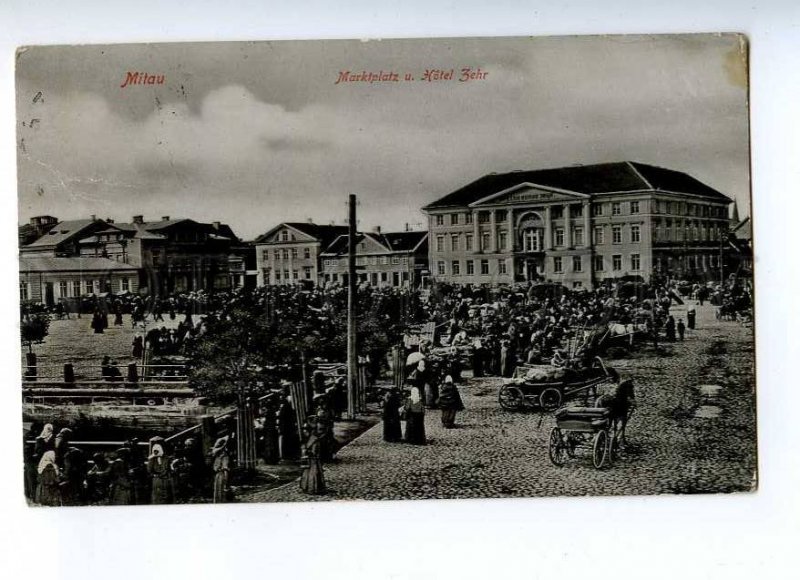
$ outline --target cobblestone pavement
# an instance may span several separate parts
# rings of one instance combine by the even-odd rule
[[[425,423],[430,445],[422,447],[383,443],[380,423],[340,450],[338,462],[324,468],[329,494],[315,498],[301,494],[296,481],[277,489],[249,493],[245,501],[297,501],[343,499],[405,499],[730,492],[751,490],[755,486],[756,444],[753,331],[735,322],[716,321],[714,306],[698,307],[698,330],[688,331],[686,342],[664,345],[657,356],[648,345],[629,358],[610,362],[625,377],[635,380],[637,408],[628,428],[628,449],[609,469],[595,470],[588,455],[579,456],[559,468],[549,462],[547,441],[554,419],[548,414],[504,412],[497,403],[499,379],[473,379],[460,387],[467,410],[458,415],[459,429],[443,430],[437,410],[428,412]],[[694,416],[702,402],[699,384],[716,384],[722,388],[714,402],[720,413],[715,419]],[[676,319],[684,316],[685,306],[672,309]]]

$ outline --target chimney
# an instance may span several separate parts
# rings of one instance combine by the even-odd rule
[[[168,216],[162,216],[162,221],[168,221],[170,220],[170,216],[166,215]]]
[[[407,232],[411,231],[409,225],[410,224],[406,222],[405,225],[405,230],[403,231]]]
[[[382,233],[381,232],[381,226],[378,225],[373,228],[373,231],[378,234]]]
[[[97,221],[97,219],[96,214],[91,214],[90,217],[91,221]]]
[[[313,218],[309,217],[307,218],[306,219],[307,223],[309,224],[313,224],[314,222],[313,223]]]
[[[132,222],[135,224],[144,224],[143,215],[134,215],[132,219]]]
[[[104,219],[107,223],[112,224],[114,223],[114,219],[108,217]]]
[[[221,222],[217,221],[213,221],[212,225],[215,230],[219,230],[221,225]]]

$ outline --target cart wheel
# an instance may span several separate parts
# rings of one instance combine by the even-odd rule
[[[558,427],[554,427],[551,431],[549,443],[549,456],[552,463],[557,466],[560,467],[564,465],[566,458],[565,459],[566,446],[563,440],[560,429]]]
[[[562,399],[562,394],[558,389],[551,387],[544,390],[541,394],[539,399],[540,405],[545,411],[551,411],[556,409],[561,405]]]
[[[507,385],[503,385],[500,390],[499,395],[499,401],[500,405],[504,410],[511,411],[515,411],[521,409],[524,403],[524,397],[521,391],[515,387]]]
[[[605,465],[608,452],[608,437],[606,431],[598,431],[594,437],[593,448],[593,464],[596,469],[600,469]]]

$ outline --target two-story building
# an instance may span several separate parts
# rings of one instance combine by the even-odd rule
[[[428,270],[428,234],[424,231],[414,231],[383,233],[378,229],[374,232],[358,234],[356,240],[356,263],[358,282],[378,287],[390,286],[399,287],[417,287]],[[339,283],[346,284],[348,279],[348,235],[342,235],[322,252],[322,281],[326,283]]]
[[[661,274],[691,279],[715,279],[720,267],[719,248],[726,232],[730,198],[684,173],[635,162],[620,162],[486,175],[422,208],[429,218],[429,250],[432,278],[454,283],[495,284],[548,280],[563,283],[572,288],[592,288],[605,280],[633,277],[649,280]]]

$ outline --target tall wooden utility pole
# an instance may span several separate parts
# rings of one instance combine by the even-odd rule
[[[355,418],[358,403],[357,382],[356,325],[356,239],[356,198],[355,194],[349,194],[348,228],[348,299],[347,322],[347,378],[348,402],[347,417],[351,420]]]

